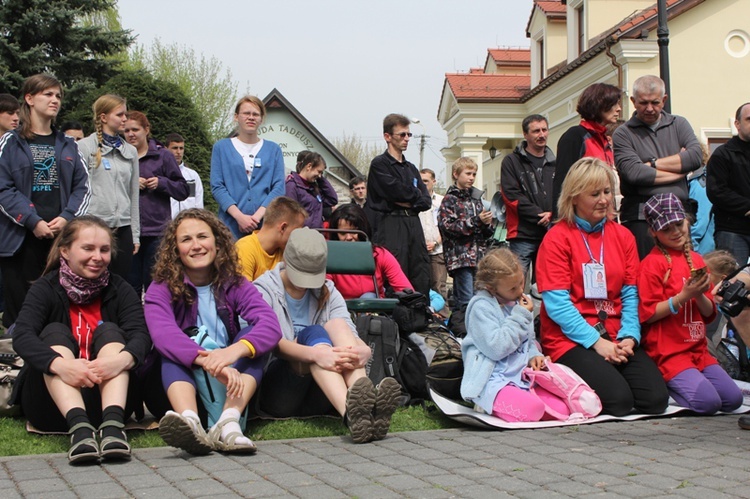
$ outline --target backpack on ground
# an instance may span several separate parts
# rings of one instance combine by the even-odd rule
[[[409,341],[400,337],[398,326],[393,319],[385,316],[371,315],[359,315],[356,319],[356,325],[359,337],[370,347],[372,354],[366,366],[367,375],[376,386],[384,377],[393,377],[402,385],[402,406],[425,398],[427,392],[425,379],[427,364],[419,348],[411,345]]]
[[[721,366],[733,380],[750,381],[750,361],[748,357],[747,347],[743,341],[731,328],[731,322],[728,326],[727,337],[721,338],[716,347],[716,358]]]
[[[559,420],[587,419],[598,415],[602,409],[601,401],[594,391],[588,386],[584,380],[571,369],[565,365],[546,361],[543,369],[537,371],[527,367],[523,371],[523,377],[531,383],[531,389],[538,386],[546,390],[564,401],[571,413],[568,417],[548,407],[546,413]]]
[[[399,300],[393,311],[392,316],[394,320],[398,325],[402,335],[407,335],[410,333],[423,330],[431,320],[432,316],[429,298],[423,294],[409,289],[394,293],[393,297]]]
[[[12,344],[11,336],[8,335],[0,337],[0,417],[20,416],[21,412],[21,408],[19,404],[13,405],[13,389],[24,362],[14,350]],[[21,399],[16,394],[16,400]]]
[[[411,342],[418,346],[425,356],[428,365],[426,377],[428,387],[441,395],[454,400],[461,400],[460,387],[463,375],[463,363],[460,343],[447,328],[439,324],[434,323],[429,325],[426,330],[408,335]]]

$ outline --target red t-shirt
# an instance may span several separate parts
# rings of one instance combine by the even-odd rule
[[[597,313],[602,309],[609,315],[603,324],[614,342],[620,329],[622,302],[621,292],[624,285],[636,285],[639,262],[635,240],[630,231],[615,222],[607,221],[604,228],[604,262],[608,298],[604,300],[590,300],[585,298],[583,276],[583,264],[592,262],[584,241],[585,237],[594,256],[598,261],[602,244],[602,232],[587,233],[578,229],[577,225],[564,222],[559,222],[549,231],[542,241],[537,258],[537,284],[539,292],[558,290],[569,290],[572,303],[588,323],[593,325],[599,322]],[[543,304],[541,310],[541,339],[544,352],[555,361],[574,346],[578,345],[564,334],[559,325],[548,316]]]
[[[658,366],[665,380],[668,381],[681,372],[689,368],[696,368],[702,371],[706,366],[718,363],[708,351],[705,333],[705,324],[710,323],[716,316],[716,307],[708,318],[701,316],[695,299],[691,299],[679,310],[678,314],[672,314],[652,324],[642,324],[642,347]],[[675,296],[682,290],[685,281],[690,278],[690,269],[683,252],[667,249],[672,261],[671,266],[658,248],[653,248],[642,262],[638,283],[639,299],[639,316],[643,322],[654,315],[658,303]],[[691,252],[694,268],[701,268],[705,266],[700,254]],[[710,288],[705,294],[713,303]],[[668,280],[664,283],[665,277],[670,266],[671,270]]]
[[[391,287],[397,292],[413,288],[393,254],[383,247],[376,246],[373,250],[376,268],[375,273],[380,290],[380,298],[384,297],[385,290],[384,286],[386,278]],[[371,293],[375,292],[372,275],[335,274],[328,274],[327,278],[331,280],[336,288],[345,299],[356,299],[366,293]]]
[[[78,343],[80,351],[80,358],[87,359],[91,359],[91,346],[93,339],[93,333],[101,321],[101,299],[97,298],[90,303],[81,305],[71,303],[70,308],[71,330],[74,338]]]

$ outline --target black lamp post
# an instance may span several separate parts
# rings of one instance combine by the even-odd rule
[[[667,9],[666,0],[657,0],[657,13],[658,25],[657,32],[659,52],[659,56],[660,78],[664,81],[666,94],[670,95],[669,59],[668,49],[669,39],[669,30],[667,24]],[[664,111],[670,113],[671,109],[670,103],[672,99],[668,99],[664,106]]]

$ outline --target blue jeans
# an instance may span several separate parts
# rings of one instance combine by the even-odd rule
[[[458,307],[469,302],[473,296],[474,290],[474,279],[476,268],[474,267],[462,267],[452,271],[453,285],[453,294],[455,298],[455,306]]]
[[[517,256],[522,266],[524,276],[528,275],[529,266],[532,265],[535,272],[535,263],[538,251],[541,241],[537,241],[528,239],[516,239],[509,240],[510,250]]]
[[[750,255],[750,235],[746,235],[742,234],[725,231],[718,231],[717,229],[714,236],[716,249],[722,249],[730,252],[741,266],[746,264]]]

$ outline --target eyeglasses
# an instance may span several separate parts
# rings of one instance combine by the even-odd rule
[[[261,114],[256,112],[243,112],[238,114],[244,118],[251,118],[249,117],[257,118],[261,117]]]
[[[390,134],[394,137],[398,137],[402,139],[408,136],[408,137],[412,137],[413,135],[413,133],[409,132],[400,132],[402,133],[394,134]]]

